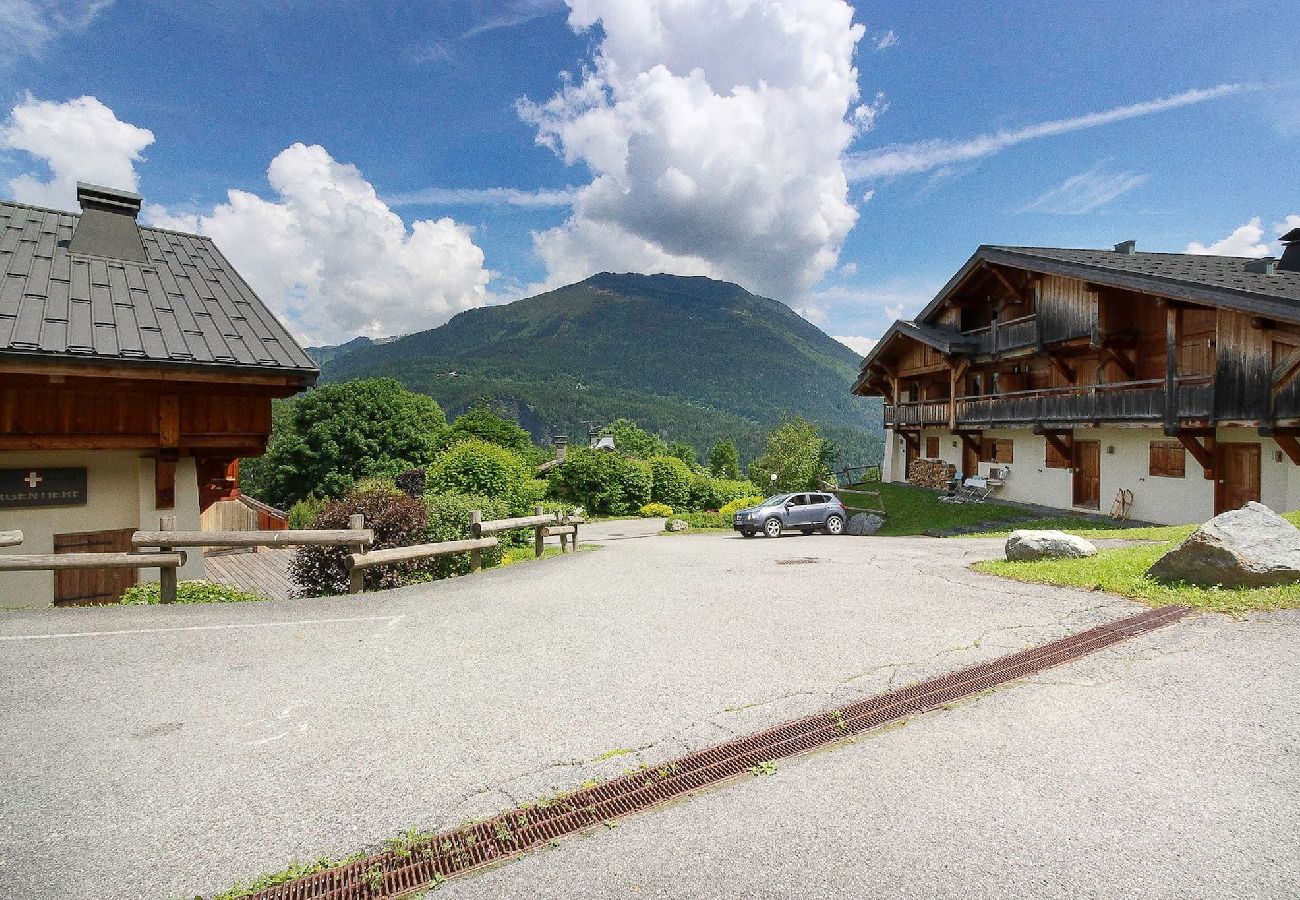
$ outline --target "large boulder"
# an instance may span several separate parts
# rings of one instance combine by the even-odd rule
[[[884,525],[884,519],[877,515],[866,513],[858,513],[849,518],[845,526],[844,534],[858,536],[867,536],[876,534]]]
[[[666,525],[666,530],[670,532],[682,532],[688,530],[689,525],[685,520],[675,518],[668,521]]]
[[[1056,558],[1080,558],[1095,556],[1098,550],[1092,543],[1080,537],[1056,530],[1015,530],[1007,540],[1005,546],[1006,559],[1010,561],[1029,561]]]
[[[1221,514],[1202,525],[1177,547],[1169,551],[1151,566],[1147,574],[1156,580],[1170,582],[1180,581],[1204,586],[1219,585],[1226,587],[1262,587],[1300,582],[1300,530],[1262,504],[1249,501],[1243,508]]]

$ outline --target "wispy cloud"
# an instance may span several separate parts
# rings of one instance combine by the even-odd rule
[[[490,32],[522,25],[567,9],[565,0],[515,0],[505,5],[505,9],[497,14],[489,17],[453,37],[435,40],[408,53],[415,62],[432,62],[453,61],[453,45],[472,40]]]
[[[38,54],[48,42],[67,32],[84,30],[100,12],[112,4],[113,0],[0,0],[0,64],[12,64],[21,56]]]
[[[874,38],[876,50],[881,51],[885,50],[898,44],[899,40],[898,35],[891,29]]]
[[[435,205],[504,205],[524,207],[564,207],[572,204],[576,188],[556,189],[523,190],[511,188],[451,188],[433,187],[384,198],[390,206]]]
[[[1052,120],[1012,130],[1005,130],[965,140],[938,139],[906,144],[893,145],[847,155],[846,170],[851,179],[860,180],[920,173],[944,166],[985,157],[1025,142],[1091,128],[1162,112],[1236,93],[1245,89],[1239,84],[1224,84],[1206,89],[1195,89],[1167,97],[1118,107],[1077,117]]]
[[[1107,172],[1099,165],[1089,170],[1069,177],[1056,187],[1049,190],[1019,209],[1021,213],[1036,212],[1060,215],[1083,215],[1098,209],[1121,195],[1141,186],[1149,179],[1149,175],[1127,172]]]

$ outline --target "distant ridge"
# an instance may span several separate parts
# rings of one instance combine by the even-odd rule
[[[603,423],[623,415],[654,431],[693,443],[703,453],[723,436],[733,436],[746,459],[757,453],[762,434],[785,415],[798,414],[816,422],[841,446],[846,462],[875,461],[881,436],[880,402],[852,396],[849,389],[858,371],[859,356],[779,302],[752,294],[737,285],[702,277],[601,273],[578,283],[506,305],[478,308],[461,313],[442,326],[381,344],[362,337],[341,346],[308,350],[323,363],[325,381],[388,375],[434,397],[450,413],[461,411],[479,397],[490,397],[541,441],[559,432],[584,441],[586,422]]]

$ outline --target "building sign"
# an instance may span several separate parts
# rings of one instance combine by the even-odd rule
[[[87,470],[83,468],[28,468],[24,469],[0,469],[0,508],[63,506],[85,505],[87,501]]]

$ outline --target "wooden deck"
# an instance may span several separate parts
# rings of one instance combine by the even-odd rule
[[[288,599],[295,586],[289,577],[289,564],[294,551],[287,549],[264,549],[258,552],[236,551],[222,551],[205,555],[205,566],[208,580],[245,590],[258,592],[274,599]]]

